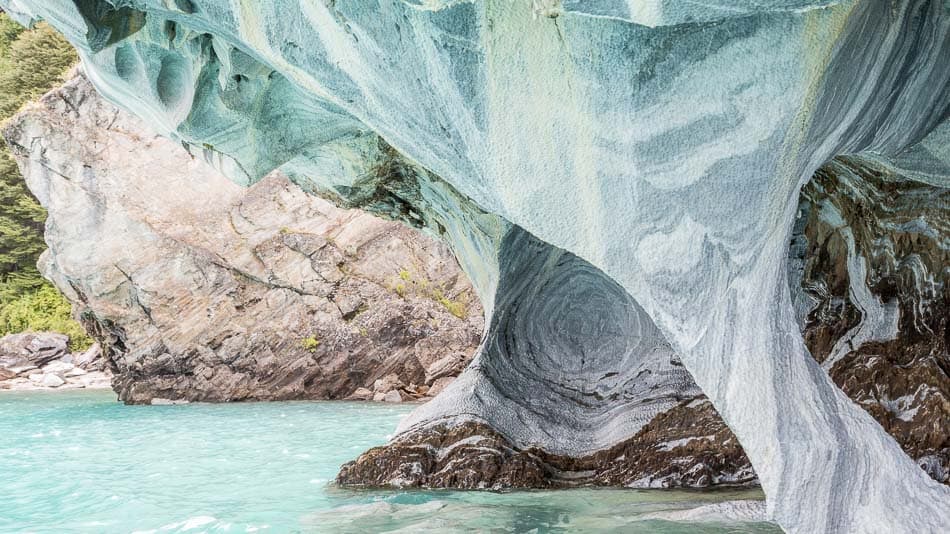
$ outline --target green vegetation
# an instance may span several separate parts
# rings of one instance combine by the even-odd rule
[[[315,353],[320,344],[320,342],[315,335],[312,335],[303,339],[301,343],[302,347],[312,353]]]
[[[466,319],[468,312],[468,303],[464,300],[454,300],[446,296],[441,288],[430,288],[431,282],[424,277],[418,278],[414,278],[408,269],[403,268],[398,271],[399,280],[392,285],[392,289],[401,297],[404,298],[409,294],[421,295],[431,299],[445,307],[451,314],[460,319]]]
[[[467,318],[467,304],[461,301],[449,299],[439,290],[434,290],[431,296],[434,300],[444,306],[450,313],[458,318],[463,319]]]
[[[28,331],[50,331],[62,333],[68,335],[70,339],[70,348],[73,352],[88,349],[92,342],[80,325],[70,317],[70,310],[71,306],[55,288],[47,284],[34,291],[28,292],[0,307],[0,331],[6,333]]]
[[[43,229],[46,212],[29,192],[6,145],[0,143],[0,335],[28,330],[51,330],[69,335],[74,349],[81,349],[92,343],[78,323],[70,319],[70,305],[36,270],[36,261],[45,248]],[[9,119],[25,104],[37,98],[62,81],[64,73],[78,60],[75,52],[61,36],[45,24],[39,24],[35,29],[27,30],[16,24],[5,14],[0,13],[0,122]]]
[[[406,292],[406,288],[405,284],[397,283],[394,288],[395,292],[401,297],[405,298]]]

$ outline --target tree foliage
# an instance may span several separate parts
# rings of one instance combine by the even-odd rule
[[[83,351],[93,343],[78,322],[70,318],[71,305],[53,286],[46,284],[36,290],[23,293],[17,298],[0,307],[0,331],[7,333],[29,331],[47,331],[58,332],[69,336],[69,346],[72,351]]]
[[[50,330],[70,335],[72,346],[79,348],[91,342],[78,324],[70,318],[70,305],[38,272],[36,262],[44,249],[43,230],[46,213],[29,191],[6,145],[0,143],[0,335],[28,330]],[[32,29],[25,29],[14,22],[5,13],[0,13],[0,122],[9,119],[26,103],[37,98],[61,82],[68,68],[77,61],[76,53],[64,38],[44,23]]]

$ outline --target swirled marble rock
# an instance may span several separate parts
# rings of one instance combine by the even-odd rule
[[[739,439],[768,495],[770,515],[790,532],[918,532],[950,530],[950,490],[926,476],[872,417],[852,402],[808,353],[788,285],[788,244],[796,218],[800,188],[822,164],[838,155],[858,153],[910,168],[945,185],[947,155],[931,145],[911,148],[946,118],[950,101],[950,9],[944,0],[867,0],[680,3],[666,0],[644,2],[536,0],[321,2],[297,0],[3,0],[0,4],[24,21],[45,18],[77,45],[99,90],[188,146],[240,183],[251,184],[278,167],[308,191],[374,204],[447,239],[486,304],[488,323],[550,333],[545,319],[503,319],[510,304],[503,292],[546,293],[542,281],[572,254],[599,272],[578,277],[601,299],[615,283],[636,305],[639,328],[628,346],[670,346]],[[543,349],[576,347],[601,365],[591,338],[631,319],[598,322],[595,315]],[[590,397],[566,376],[552,392],[524,390],[520,405],[497,416],[529,419],[556,395]],[[436,416],[493,401],[471,383],[459,382],[426,411]],[[408,169],[418,178],[417,196],[376,195],[387,188],[364,188],[366,180],[392,179]],[[491,356],[502,348],[489,332],[483,351],[485,370],[507,367],[526,375],[550,367],[541,361],[498,364]],[[538,253],[551,259],[540,272],[511,244],[522,230],[544,245]],[[531,304],[538,311],[565,309],[574,317],[584,314],[569,305]],[[584,449],[610,433],[609,428],[579,444],[561,443],[564,448]],[[591,406],[575,404],[563,419],[581,419]],[[508,280],[505,269],[536,275],[532,281]]]
[[[589,357],[583,347],[558,348],[555,342],[567,330],[560,319],[582,324],[606,313],[622,321],[629,313],[611,309],[610,301],[625,302],[621,296],[590,289],[594,282],[575,281],[551,284],[548,277],[561,280],[577,261],[556,261],[554,271],[535,283],[548,291],[581,289],[568,298],[539,295],[526,299],[524,289],[506,290],[506,318],[491,324],[490,345],[480,356],[503,364],[479,367],[472,389],[495,404],[467,407],[459,414],[440,417],[421,409],[423,425],[407,425],[389,445],[373,449],[341,469],[339,483],[360,486],[492,487],[560,487],[586,484],[637,487],[699,486],[748,483],[755,480],[733,435],[721,427],[715,411],[703,401],[687,400],[667,409],[668,403],[690,393],[689,378],[660,358],[639,369],[627,394],[604,397],[610,411],[601,420],[587,410],[582,421],[570,421],[569,428],[585,430],[569,442],[580,445],[613,427],[615,433],[587,451],[564,451],[558,446],[571,431],[560,428],[566,406],[576,403],[588,409],[592,403],[582,395],[561,394],[547,411],[538,410],[540,395],[531,396],[532,409],[518,409],[516,417],[503,415],[526,396],[511,392],[513,384],[529,384],[528,391],[563,390],[562,377],[581,377],[580,386],[599,388],[601,376],[584,376],[585,369],[571,368]],[[790,250],[790,282],[806,344],[840,387],[886,429],[934,480],[950,482],[950,378],[950,357],[946,345],[946,310],[950,309],[950,272],[947,268],[948,189],[913,180],[893,170],[862,158],[839,158],[822,167],[804,188]],[[541,313],[524,303],[540,298],[575,307],[576,312]],[[608,340],[597,344],[618,363],[629,357],[624,347],[611,346]],[[516,337],[518,323],[542,323],[559,318],[557,328],[526,328]],[[548,353],[572,353],[557,360],[532,355],[537,345]],[[524,285],[539,277],[522,270],[510,271]],[[596,279],[595,271],[581,263],[577,277]],[[645,428],[630,418],[635,411],[642,418],[655,414]],[[531,251],[530,241],[522,237],[514,250]],[[544,435],[530,435],[524,428],[554,430]],[[532,358],[532,370],[525,372],[521,354]],[[650,394],[638,398],[633,390],[644,385]],[[649,348],[633,347],[633,354],[649,354]],[[625,331],[640,327],[627,323]],[[505,392],[484,389],[502,387]]]
[[[803,190],[799,216],[807,249],[802,251],[801,276],[797,277],[802,298],[803,332],[809,351],[849,397],[870,413],[918,464],[936,480],[950,484],[950,351],[947,347],[950,298],[950,189],[911,179],[902,171],[862,157],[839,158],[822,167]]]

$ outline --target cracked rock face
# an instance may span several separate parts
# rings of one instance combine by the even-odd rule
[[[481,335],[482,315],[469,283],[444,245],[402,226],[355,211],[342,210],[306,194],[280,176],[272,176],[245,191],[171,141],[156,135],[140,120],[101,100],[84,77],[77,77],[18,116],[5,130],[31,188],[49,212],[45,237],[49,247],[41,261],[42,271],[69,297],[86,326],[105,345],[119,398],[129,403],[344,398],[389,376],[389,388],[374,388],[383,394],[402,388],[406,399],[419,398],[440,378],[456,376],[471,357]],[[433,291],[458,306],[459,318],[431,295]],[[418,282],[400,295],[398,289],[410,281]],[[414,288],[425,282],[429,292]]]
[[[668,345],[737,436],[769,498],[769,514],[792,532],[950,531],[950,490],[926,475],[874,418],[850,399],[812,357],[799,329],[803,300],[789,291],[788,246],[796,220],[800,190],[821,165],[842,154],[876,159],[943,188],[948,182],[950,132],[941,126],[950,109],[950,10],[944,0],[769,1],[691,5],[661,0],[630,6],[620,2],[405,1],[345,2],[210,0],[0,0],[20,20],[46,19],[77,45],[97,88],[242,184],[252,184],[278,168],[303,189],[428,228],[449,243],[485,306],[489,333],[470,370],[406,422],[403,432],[460,415],[473,406],[495,418],[527,421],[550,410],[551,397],[523,387],[517,394],[493,371],[503,365],[526,376],[556,369],[542,358],[560,358],[570,370],[581,353],[596,367],[609,368],[592,338],[604,332],[614,348]],[[626,318],[584,313],[585,302],[567,305],[578,327],[517,354],[495,342],[552,332],[547,319],[501,317],[512,309],[507,294],[570,296],[570,289],[544,286],[570,254],[596,275],[576,274],[594,298],[636,302]],[[584,412],[609,413],[610,407],[565,377],[550,377],[555,395],[568,391],[560,419],[582,421]],[[536,252],[552,259],[536,268],[523,251],[508,246],[522,231],[542,245]],[[892,333],[886,310],[853,336],[873,342]],[[552,434],[542,445],[581,454],[611,432],[574,444],[581,427],[562,444]],[[628,343],[613,339],[613,327],[630,323],[632,314],[640,325]],[[561,303],[529,303],[521,309],[565,310]],[[607,394],[627,390],[603,374]],[[634,404],[609,418],[633,421]],[[495,354],[535,359],[500,364]],[[628,363],[635,366],[651,356],[640,351]]]

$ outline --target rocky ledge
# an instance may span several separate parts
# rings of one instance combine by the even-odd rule
[[[42,332],[11,334],[0,338],[0,390],[69,389],[104,389],[110,387],[111,375],[105,367],[107,363],[102,359],[99,345],[95,344],[85,351],[74,353],[69,351],[68,344],[69,338],[62,334]]]
[[[583,486],[600,486],[642,488],[701,488],[713,486],[748,485],[757,483],[756,476],[738,442],[707,399],[700,397],[681,403],[657,416],[630,438],[597,453],[583,456],[557,455],[538,447],[519,448],[486,423],[471,421],[426,427],[401,434],[385,446],[373,448],[341,468],[337,482],[345,486],[454,488],[469,489],[556,488]]]

